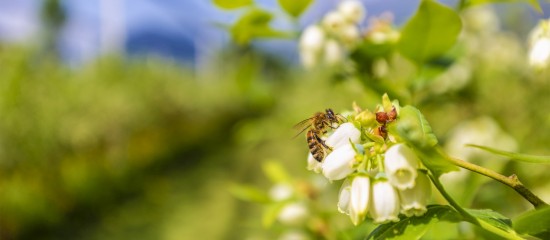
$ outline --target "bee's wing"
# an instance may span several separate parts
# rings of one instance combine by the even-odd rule
[[[311,118],[306,119],[294,125],[293,128],[298,130],[301,129],[293,138],[295,138],[306,130],[311,127],[312,123],[312,119],[315,117],[311,117]]]

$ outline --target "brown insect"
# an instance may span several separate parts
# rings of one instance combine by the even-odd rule
[[[320,162],[322,161],[325,155],[325,149],[331,149],[321,138],[322,135],[326,134],[329,128],[337,128],[332,125],[345,121],[344,117],[338,114],[336,114],[330,109],[326,109],[326,112],[317,112],[311,117],[302,121],[295,125],[295,128],[303,128],[298,135],[304,131],[309,129],[306,135],[307,137],[307,141],[310,152],[315,159]]]

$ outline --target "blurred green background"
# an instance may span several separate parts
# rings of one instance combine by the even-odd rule
[[[262,209],[260,205],[244,202],[232,196],[228,190],[234,183],[245,183],[267,190],[272,186],[260,170],[266,160],[278,161],[294,178],[308,178],[315,174],[306,170],[307,145],[301,137],[293,138],[296,132],[291,126],[316,112],[330,107],[340,112],[352,109],[352,101],[372,110],[382,95],[356,79],[335,78],[331,69],[308,72],[291,63],[252,47],[227,46],[200,74],[189,67],[166,59],[151,57],[128,59],[117,56],[105,56],[77,67],[69,67],[46,48],[1,44],[0,49],[0,239],[197,239],[274,239],[279,233],[261,227]],[[517,142],[517,151],[550,156],[550,86],[548,73],[534,73],[527,67],[525,39],[512,31],[495,30],[489,34],[471,28],[462,38],[463,57],[433,81],[440,83],[419,93],[417,98],[402,104],[415,104],[427,117],[443,145],[452,138],[453,128],[464,122],[487,116]],[[482,178],[471,178],[468,185],[448,185],[454,197],[469,192],[459,200],[469,207],[494,209],[512,218],[531,207],[509,188]],[[489,157],[478,160],[478,164],[490,167],[507,175],[516,173],[525,185],[550,202],[550,186],[546,166],[518,163]],[[411,64],[397,61],[396,69],[409,69]],[[329,196],[329,207],[336,208],[337,195]],[[458,86],[447,84],[457,82],[458,76],[464,79]],[[464,66],[467,75],[452,66]],[[343,222],[344,228],[352,226],[349,222]],[[433,201],[443,201],[436,194]],[[338,190],[337,183],[329,187]]]

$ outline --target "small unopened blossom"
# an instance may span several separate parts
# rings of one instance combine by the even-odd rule
[[[401,213],[402,213],[409,217],[414,215],[415,216],[420,216],[424,214],[427,210],[426,206],[431,194],[431,186],[429,178],[423,173],[419,173],[416,179],[416,183],[414,187],[410,189],[400,190],[399,191],[401,206]]]
[[[342,185],[340,191],[338,201],[338,210],[342,213],[349,215],[350,213],[349,209],[350,207],[351,186],[350,182],[347,178]]]
[[[386,151],[385,155],[384,164],[388,180],[392,185],[401,190],[406,189],[414,188],[416,176],[417,178],[418,159],[413,151],[408,147],[404,144],[397,144],[392,146]]]
[[[355,170],[354,167],[355,157],[356,153],[351,144],[347,144],[340,147],[336,149],[327,156],[324,161],[322,165],[322,171],[325,177],[332,181],[333,180],[338,180],[342,179],[346,177]]]
[[[381,224],[393,221],[400,221],[398,216],[400,209],[400,205],[398,193],[396,189],[386,180],[379,180],[374,182],[372,186],[372,199],[370,210],[369,212],[375,223]]]
[[[370,179],[368,176],[361,175],[354,177],[351,183],[350,194],[350,208],[349,210],[351,219],[354,225],[358,225],[362,221],[363,221],[367,214],[369,205],[370,191]]]
[[[316,173],[320,173],[322,170],[322,163],[316,160],[311,153],[308,154],[307,163],[307,169]]]
[[[278,220],[282,223],[288,225],[299,225],[305,222],[309,214],[309,211],[305,205],[301,203],[292,203],[283,207],[278,216]]]
[[[339,148],[339,147],[344,145],[349,144],[350,141],[354,143],[358,143],[360,139],[361,133],[353,124],[348,122],[349,123],[344,123],[342,124],[327,138],[325,142],[328,146],[333,148],[334,149]]]
[[[332,39],[331,39],[326,42],[326,43],[324,47],[324,62],[329,66],[333,66],[343,62],[344,58],[344,51],[341,45],[336,41]]]
[[[292,188],[289,184],[275,184],[269,191],[269,195],[273,200],[278,201],[282,201],[291,198],[294,192]]]
[[[329,31],[335,33],[333,32],[338,32],[346,23],[345,17],[339,12],[337,11],[332,11],[325,15],[322,21],[322,25]]]
[[[338,12],[340,12],[348,22],[353,23],[360,23],[364,18],[366,14],[366,11],[363,5],[360,1],[356,0],[343,0],[338,6]]]

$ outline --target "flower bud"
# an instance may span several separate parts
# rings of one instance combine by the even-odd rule
[[[316,25],[311,25],[304,30],[300,39],[300,41],[299,45],[301,49],[305,49],[310,50],[314,52],[320,52],[324,44],[325,40],[325,34],[324,30],[320,27]]]
[[[283,207],[283,208],[279,214],[278,218],[281,223],[288,225],[299,225],[303,223],[305,221],[309,214],[309,212],[307,208],[304,204],[300,203],[292,203]]]
[[[406,189],[414,188],[416,176],[417,178],[418,159],[413,151],[408,147],[404,144],[397,144],[392,146],[386,151],[384,160],[385,170],[389,181],[392,185],[401,190]]]
[[[426,206],[429,198],[431,194],[431,186],[429,178],[423,173],[419,173],[416,179],[416,183],[414,187],[410,189],[400,190],[399,191],[400,198],[401,202],[401,212],[409,217],[414,215],[419,216],[423,215],[427,210]]]
[[[338,6],[338,12],[340,12],[348,22],[353,23],[360,23],[364,18],[366,14],[366,13],[365,9],[360,1],[356,0],[346,0],[341,2]]]
[[[310,152],[308,155],[307,162],[307,170],[308,170],[312,171],[316,173],[320,173],[322,169],[322,163],[317,161]]]
[[[346,24],[345,18],[342,15],[342,14],[336,11],[332,11],[325,15],[325,16],[322,21],[323,28],[324,27],[329,31],[334,33],[341,29],[340,28]]]
[[[350,216],[354,225],[358,225],[366,216],[368,211],[370,192],[370,178],[367,176],[361,175],[353,178],[351,185],[350,194]]]
[[[388,181],[384,180],[377,180],[372,186],[372,197],[371,201],[370,214],[374,222],[380,224],[386,223],[392,221],[396,222],[399,221],[399,216],[398,218],[400,204],[398,194],[396,190]]]
[[[326,42],[326,43],[324,47],[324,62],[329,66],[333,66],[338,64],[342,62],[344,58],[344,52],[342,48],[339,43],[332,39],[331,39]]]
[[[342,124],[326,139],[325,144],[334,149],[339,148],[339,147],[348,144],[349,146],[349,142],[358,143],[360,139],[361,133],[353,124],[348,122],[349,123],[344,123]]]
[[[346,179],[342,185],[340,190],[338,204],[338,210],[342,213],[349,215],[350,214],[349,210],[350,202],[351,186],[349,179]]]
[[[353,167],[355,159],[356,152],[350,144],[346,144],[336,149],[327,156],[324,161],[322,165],[322,171],[325,176],[330,180],[339,180],[344,178],[354,171]]]

